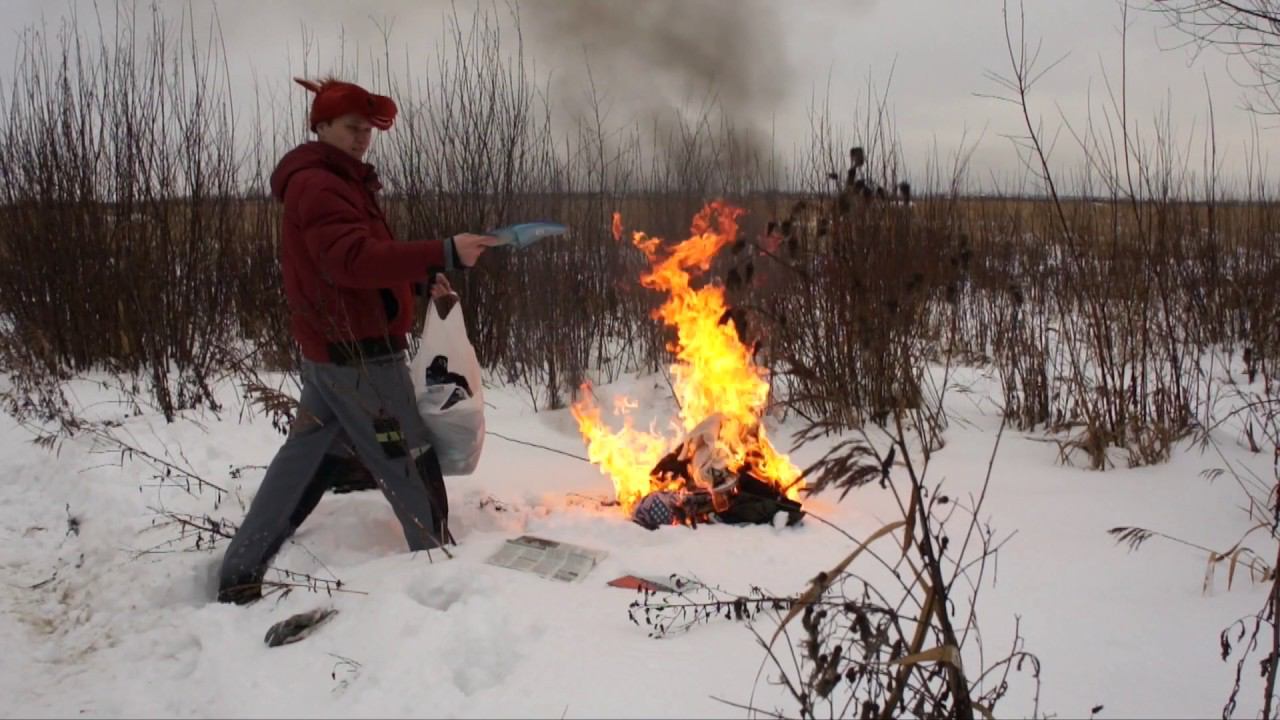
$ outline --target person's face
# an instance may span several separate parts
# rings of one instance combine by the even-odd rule
[[[316,129],[319,140],[336,147],[357,160],[362,160],[372,142],[373,127],[366,118],[359,114],[349,113],[333,120],[318,124]]]

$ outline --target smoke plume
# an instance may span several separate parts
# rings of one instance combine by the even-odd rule
[[[591,81],[612,126],[635,121],[643,125],[684,117],[688,122],[708,110],[724,114],[752,147],[740,149],[765,153],[771,119],[785,101],[791,72],[784,44],[778,34],[781,4],[756,0],[647,0],[643,2],[607,2],[600,0],[556,0],[522,5],[521,24],[534,40],[534,52],[540,62],[551,61],[553,101],[568,119],[591,118]]]

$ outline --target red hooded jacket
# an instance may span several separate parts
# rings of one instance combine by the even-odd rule
[[[285,290],[291,315],[291,328],[305,358],[319,362],[340,362],[355,353],[404,348],[413,317],[413,283],[426,280],[432,272],[447,268],[445,241],[400,242],[395,239],[373,194],[381,188],[374,168],[323,142],[309,142],[284,155],[270,178],[273,196],[284,203],[282,242],[280,252]]]

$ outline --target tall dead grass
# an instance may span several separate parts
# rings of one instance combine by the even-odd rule
[[[468,320],[481,360],[503,381],[523,386],[537,407],[561,407],[586,376],[607,382],[625,372],[662,370],[670,360],[665,332],[650,316],[659,299],[639,286],[641,254],[612,238],[611,215],[620,210],[628,228],[679,241],[698,206],[723,195],[749,209],[741,241],[714,269],[737,309],[733,320],[773,371],[778,403],[834,430],[879,422],[946,390],[932,384],[930,366],[958,362],[990,365],[1002,380],[1003,410],[1014,427],[1057,430],[1064,459],[1098,467],[1156,462],[1189,430],[1207,421],[1196,414],[1221,380],[1214,363],[1272,390],[1280,354],[1276,203],[1261,174],[1229,201],[1217,190],[1212,156],[1198,175],[1160,132],[1151,138],[1080,136],[1092,164],[1077,183],[1040,200],[966,195],[965,153],[918,179],[903,176],[902,150],[883,98],[871,95],[859,126],[842,131],[818,105],[810,145],[778,170],[774,148],[757,148],[713,106],[669,123],[658,137],[641,123],[611,128],[596,114],[566,134],[553,131],[543,93],[527,73],[520,35],[483,12],[454,18],[435,60],[424,67],[396,67],[390,51],[363,71],[368,83],[397,97],[403,114],[377,149],[391,223],[404,238],[436,237],[534,218],[556,219],[572,227],[571,236],[522,253],[493,252],[478,268],[453,278],[468,300]],[[126,22],[116,37],[71,23],[57,36],[25,34],[15,83],[0,93],[1,134],[11,158],[0,169],[0,308],[4,366],[28,379],[23,388],[52,388],[65,375],[97,366],[144,381],[146,392],[167,414],[214,401],[207,388],[224,373],[296,367],[276,262],[279,206],[262,196],[274,158],[301,137],[301,98],[260,92],[252,115],[232,108],[226,59],[185,14],[171,22],[154,10]],[[921,425],[938,445],[946,416],[934,414]]]

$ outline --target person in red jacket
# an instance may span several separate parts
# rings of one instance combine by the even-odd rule
[[[370,93],[357,85],[330,79],[321,83],[297,80],[314,94],[309,121],[318,139],[296,147],[282,158],[271,177],[272,195],[284,205],[280,257],[292,333],[302,352],[302,396],[287,439],[270,464],[260,487],[222,560],[218,600],[243,604],[260,598],[267,564],[318,503],[335,478],[337,468],[356,461],[371,473],[398,516],[410,551],[437,549],[448,539],[446,498],[437,460],[426,441],[405,356],[413,316],[414,286],[445,270],[469,267],[497,240],[488,235],[460,234],[450,238],[402,242],[394,238],[375,196],[381,185],[374,167],[362,161],[372,142],[374,129],[390,130],[397,108],[390,98]],[[441,275],[432,288],[436,295],[449,288]]]

